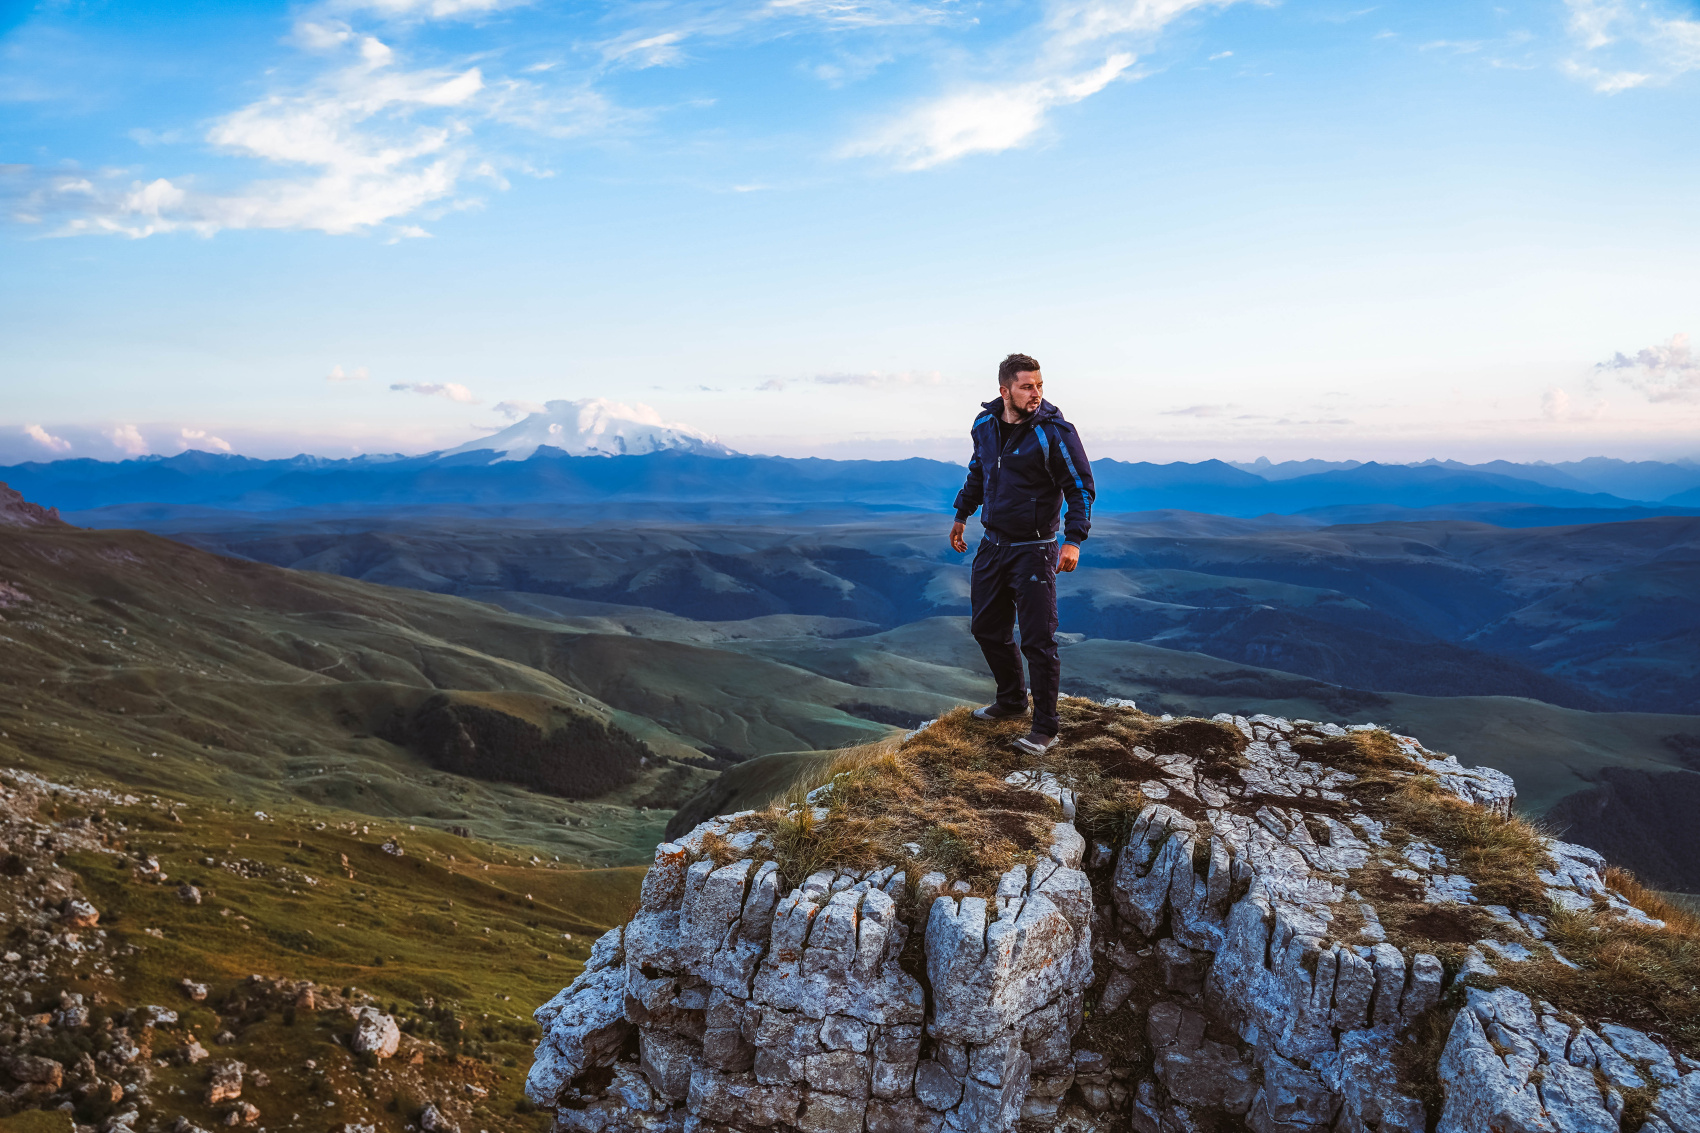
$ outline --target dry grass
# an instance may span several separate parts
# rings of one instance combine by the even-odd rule
[[[1700,920],[1690,908],[1674,903],[1659,893],[1646,887],[1631,871],[1615,866],[1608,866],[1603,879],[1608,886],[1620,894],[1633,906],[1650,916],[1665,921],[1670,930],[1692,937],[1700,937]]]
[[[1401,828],[1438,846],[1456,869],[1474,883],[1476,899],[1483,904],[1505,905],[1514,911],[1544,912],[1549,901],[1537,870],[1550,864],[1542,833],[1527,820],[1515,815],[1507,818],[1456,798],[1429,775],[1419,774],[1406,779],[1384,797],[1385,809]]]
[[[1625,870],[1609,869],[1608,882],[1642,911],[1666,921],[1663,929],[1632,923],[1604,909],[1580,911],[1550,910],[1548,938],[1580,968],[1571,969],[1548,957],[1521,964],[1499,963],[1500,982],[1590,1019],[1614,1021],[1656,1034],[1677,1050],[1692,1055],[1700,1054],[1700,922],[1650,892]]]
[[[1541,830],[1521,816],[1503,817],[1457,798],[1403,751],[1391,735],[1383,731],[1353,733],[1324,741],[1303,741],[1293,746],[1300,755],[1355,774],[1359,779],[1347,788],[1356,803],[1373,817],[1391,824],[1390,836],[1424,840],[1440,848],[1456,871],[1471,879],[1478,902],[1544,914],[1549,902],[1537,871],[1550,865]]]
[[[1635,906],[1666,923],[1662,929],[1636,925],[1602,909],[1577,912],[1553,907],[1537,872],[1551,866],[1543,831],[1521,816],[1505,818],[1457,799],[1404,755],[1389,735],[1362,732],[1308,748],[1306,755],[1359,774],[1351,793],[1372,815],[1391,823],[1390,836],[1419,838],[1440,847],[1456,870],[1474,882],[1476,900],[1548,917],[1548,937],[1578,968],[1570,968],[1537,950],[1537,959],[1525,963],[1497,962],[1501,983],[1591,1020],[1614,1021],[1658,1034],[1681,1051],[1700,1053],[1700,920],[1643,886],[1625,870],[1609,869],[1605,881]],[[1469,938],[1509,935],[1470,907],[1424,906],[1410,894],[1379,894],[1378,910],[1393,940],[1414,946],[1433,941],[1432,950],[1449,960]]]
[[[1138,787],[1123,783],[1115,783],[1096,792],[1082,792],[1077,808],[1077,824],[1087,837],[1118,848],[1128,840],[1139,814],[1147,804],[1147,799]]]
[[[1038,794],[1004,783],[1006,775],[1035,765],[1010,744],[1024,726],[1015,722],[992,724],[974,720],[967,709],[957,709],[911,740],[870,745],[844,751],[818,780],[799,782],[785,798],[742,824],[769,833],[784,882],[794,886],[810,874],[827,868],[862,870],[891,864],[906,871],[912,881],[932,870],[969,883],[976,894],[991,894],[1000,875],[1017,863],[1029,863],[1048,842],[1050,827],[1060,817],[1056,805]],[[836,783],[821,817],[805,803],[808,791],[826,781]],[[918,855],[904,848],[907,842],[921,847]],[[1068,771],[1062,762],[1045,770]]]

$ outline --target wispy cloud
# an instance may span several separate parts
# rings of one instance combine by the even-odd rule
[[[24,427],[24,432],[33,440],[53,453],[60,454],[70,451],[72,447],[70,442],[49,432],[39,424],[31,424]]]
[[[351,12],[368,11],[389,19],[421,18],[440,19],[483,16],[504,9],[523,6],[530,0],[334,0],[325,7],[334,11]]]
[[[828,33],[943,24],[957,18],[951,0],[759,0],[753,3],[657,3],[633,9],[645,15],[640,23],[602,41],[597,47],[606,63],[620,68],[635,69],[679,65],[687,61],[689,45],[729,39],[768,39],[790,35],[805,29]],[[831,69],[820,76],[830,82],[843,77],[841,72]]]
[[[1569,30],[1579,52],[1560,64],[1566,74],[1607,95],[1640,87],[1663,84],[1683,74],[1700,69],[1700,20],[1657,0],[1567,0]]]
[[[457,383],[400,382],[391,384],[389,388],[393,391],[410,392],[426,396],[440,396],[456,402],[475,404],[478,400],[465,385]]]
[[[503,400],[492,407],[494,411],[500,413],[511,421],[530,414],[543,412],[545,407],[541,404],[520,400]]]
[[[936,166],[970,154],[1000,152],[1025,144],[1040,131],[1050,110],[1080,101],[1102,90],[1133,67],[1135,55],[1119,52],[1087,72],[1057,75],[1015,84],[984,83],[965,87],[919,105],[877,131],[842,148],[845,156],[890,156],[902,168],[913,171]]]
[[[1679,332],[1666,342],[1642,349],[1631,356],[1618,352],[1612,359],[1598,364],[1595,370],[1614,373],[1622,381],[1654,403],[1685,402],[1700,402],[1700,357],[1696,357],[1688,335]]]
[[[1005,49],[979,61],[977,68],[984,76],[958,76],[942,93],[918,103],[841,148],[841,156],[884,156],[907,170],[927,169],[975,153],[997,153],[1027,144],[1039,135],[1052,111],[1095,95],[1117,80],[1140,77],[1136,60],[1167,27],[1192,12],[1223,8],[1245,0],[1052,0],[1044,19],[1019,38],[1020,51]]]
[[[864,372],[840,372],[820,374],[802,378],[770,378],[757,385],[756,390],[766,392],[779,392],[796,385],[845,386],[867,388],[885,388],[941,385],[944,379],[938,371],[908,371],[894,372],[868,371]]]
[[[365,367],[357,367],[351,371],[346,370],[339,364],[334,366],[330,372],[326,374],[326,381],[337,383],[356,381],[363,381],[369,379],[369,370]]]
[[[1213,405],[1201,404],[1173,410],[1160,411],[1159,415],[1168,416],[1178,416],[1204,418],[1212,418],[1228,416],[1235,407],[1231,405]]]

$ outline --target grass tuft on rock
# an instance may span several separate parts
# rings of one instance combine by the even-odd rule
[[[1051,826],[1062,817],[1056,804],[1040,794],[1003,782],[1013,772],[1038,768],[1067,777],[1067,766],[1031,760],[1012,745],[1026,725],[1017,722],[989,723],[974,719],[967,708],[958,708],[917,736],[845,750],[816,779],[800,781],[783,799],[740,823],[742,828],[763,830],[774,842],[774,857],[787,884],[796,885],[812,873],[828,868],[863,870],[891,864],[907,872],[912,882],[931,870],[968,883],[977,895],[991,894],[1001,874],[1018,863],[1030,863],[1048,844]],[[805,801],[810,789],[829,782],[834,785],[820,814]]]
[[[1626,871],[1608,869],[1606,881],[1644,913],[1665,921],[1663,928],[1637,923],[1602,908],[1581,911],[1551,908],[1547,936],[1578,968],[1570,968],[1547,956],[1523,963],[1497,963],[1500,983],[1591,1019],[1609,1020],[1652,1033],[1666,1040],[1673,1049],[1694,1056],[1700,1053],[1700,921],[1650,892]]]

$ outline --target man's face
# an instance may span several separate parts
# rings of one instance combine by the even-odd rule
[[[1040,405],[1043,395],[1043,379],[1040,371],[1017,371],[1012,377],[1009,385],[1001,390],[1007,405],[1024,415],[1034,412]]]

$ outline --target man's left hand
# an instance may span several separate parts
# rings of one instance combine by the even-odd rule
[[[1064,543],[1061,548],[1057,568],[1059,573],[1073,572],[1078,564],[1080,549],[1076,544]]]

